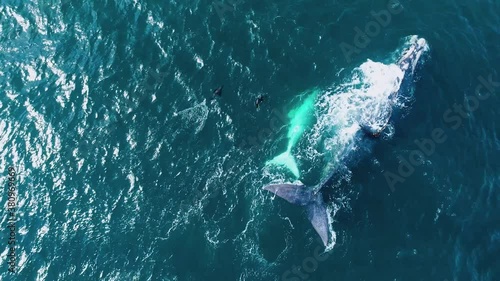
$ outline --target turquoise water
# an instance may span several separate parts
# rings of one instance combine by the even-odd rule
[[[18,170],[17,273],[7,272],[7,237],[0,255],[3,265],[0,280],[439,280],[500,280],[499,160],[500,150],[498,114],[500,86],[494,82],[480,90],[487,98],[476,103],[470,101],[482,79],[500,81],[500,1],[401,1],[399,5],[385,1],[235,1],[224,9],[210,1],[38,1],[3,1],[0,7],[0,56],[2,93],[0,100],[0,168],[3,172],[0,202],[6,206],[8,166]],[[402,119],[392,122],[369,155],[355,167],[347,167],[331,189],[328,200],[336,242],[326,251],[301,210],[261,189],[266,183],[296,180],[284,171],[264,164],[284,151],[288,144],[289,112],[300,103],[300,93],[312,88],[321,89],[314,107],[314,121],[293,147],[302,183],[315,186],[329,166],[356,145],[344,141],[356,124],[357,109],[377,90],[388,86],[395,72],[391,65],[406,36],[415,34],[426,39],[430,46],[429,57],[419,71],[411,95],[400,108]],[[440,127],[447,139],[437,144],[411,172],[398,173],[398,168]],[[378,24],[373,14],[390,9],[390,20]],[[391,186],[386,180],[387,171],[405,177]],[[374,28],[363,43],[356,29]],[[222,97],[213,98],[211,89],[224,84]],[[257,112],[254,101],[261,94],[268,96]],[[7,213],[2,216],[2,225],[7,226]]]
[[[292,172],[296,178],[300,178],[300,172],[292,153],[293,148],[301,138],[304,133],[312,122],[314,114],[314,103],[319,91],[313,89],[311,93],[307,93],[307,97],[305,99],[298,107],[291,109],[288,114],[289,122],[287,135],[288,141],[286,148],[286,151],[267,162],[266,165],[282,165]]]

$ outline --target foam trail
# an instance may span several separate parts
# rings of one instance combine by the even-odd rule
[[[314,89],[299,107],[293,109],[287,114],[291,121],[290,122],[289,129],[287,135],[288,140],[287,150],[266,163],[266,165],[281,165],[287,167],[297,179],[301,176],[295,159],[291,153],[291,151],[307,128],[311,124],[313,113],[315,100],[320,90]]]

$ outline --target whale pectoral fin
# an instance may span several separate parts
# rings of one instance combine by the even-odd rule
[[[328,221],[328,215],[326,207],[324,203],[320,194],[318,193],[319,198],[310,204],[306,206],[307,214],[309,220],[320,237],[322,241],[325,246],[327,245],[329,236]]]

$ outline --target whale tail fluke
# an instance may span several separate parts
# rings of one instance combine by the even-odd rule
[[[322,242],[326,246],[329,238],[328,217],[328,212],[321,193],[315,188],[309,188],[303,185],[291,184],[272,184],[264,187],[263,189],[270,191],[289,202],[293,204],[304,206],[306,209],[308,218],[314,228],[321,238]]]
[[[279,165],[287,167],[297,179],[300,177],[300,173],[296,162],[294,157],[293,156],[290,152],[291,151],[285,151],[285,152],[277,156],[271,160],[266,163],[266,164]]]

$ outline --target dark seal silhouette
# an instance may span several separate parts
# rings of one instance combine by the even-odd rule
[[[263,95],[259,95],[256,100],[255,103],[256,108],[259,108],[260,104],[264,101],[264,97]]]
[[[216,96],[221,96],[223,87],[223,85],[219,87],[214,90],[213,89],[213,94],[218,95]]]

